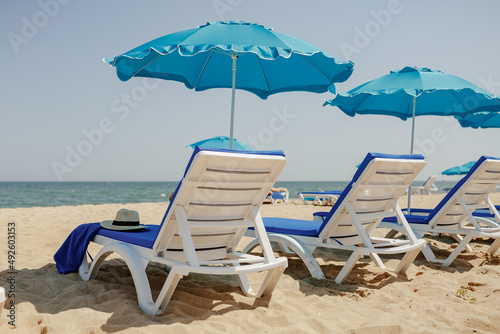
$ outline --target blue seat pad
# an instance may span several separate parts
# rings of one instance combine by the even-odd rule
[[[488,210],[477,210],[473,212],[473,216],[479,217],[490,218],[494,218],[494,215]],[[498,208],[497,209],[498,211]]]
[[[306,220],[293,219],[273,217],[264,217],[263,220],[265,228],[268,233],[278,233],[295,235],[306,236],[318,236],[320,232],[321,222]]]
[[[428,216],[410,215],[405,215],[406,220],[411,224],[427,224],[427,220]],[[391,217],[387,217],[382,220],[385,222],[397,223],[397,217],[395,216]]]
[[[494,215],[488,210],[475,210],[472,214],[473,214],[473,216],[490,218],[494,218]],[[431,209],[411,208],[411,212],[414,213],[423,213],[428,214],[434,210],[432,209]],[[322,216],[320,215],[324,213],[318,212],[318,216]],[[500,206],[495,206],[498,211],[500,207]],[[404,211],[408,209],[403,209],[403,211]],[[315,212],[313,215],[317,215]]]
[[[330,213],[328,212],[315,212],[314,214],[313,212],[313,217],[317,216],[322,218],[324,221],[324,218]]]
[[[143,230],[137,231],[118,231],[105,229],[103,228],[99,230],[98,235],[108,237],[120,241],[148,248],[152,248],[154,244],[157,235],[161,226],[159,225],[144,225],[147,227]]]
[[[405,215],[406,218],[409,223],[423,224],[427,222],[426,221],[427,216],[411,215]],[[413,209],[412,207],[411,212],[429,213],[434,209]],[[314,216],[322,217],[323,221],[328,214],[328,212],[315,212],[313,215]],[[383,219],[384,222],[388,222],[395,223],[397,222],[397,217],[393,216],[395,217],[388,217]]]

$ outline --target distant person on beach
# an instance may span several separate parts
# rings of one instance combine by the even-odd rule
[[[275,192],[288,192],[287,188],[281,188],[283,187],[277,188],[272,187],[269,192],[269,195],[272,195],[274,191]]]

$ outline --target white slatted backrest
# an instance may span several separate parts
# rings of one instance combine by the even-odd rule
[[[362,238],[370,234],[385,216],[390,216],[393,211],[393,206],[425,166],[425,160],[399,159],[374,158],[367,166],[344,199],[339,205],[321,233],[320,238],[326,242],[337,242],[343,244],[354,245],[367,241]],[[356,223],[357,218],[365,232],[360,231]],[[334,238],[334,241],[329,238]]]
[[[435,181],[437,177],[438,176],[430,176],[425,183],[424,182],[423,188],[428,191],[429,190],[430,190]]]
[[[500,181],[500,160],[486,159],[481,164],[473,173],[447,201],[432,219],[429,223],[432,226],[437,226],[447,228],[457,228],[469,217],[467,210],[471,212],[477,209],[482,209],[477,205],[482,205],[484,210],[488,208],[488,195],[495,190]],[[461,207],[460,202],[464,203],[468,208]]]
[[[248,226],[254,226],[251,209],[260,206],[286,164],[285,157],[278,155],[264,155],[205,151],[201,151],[195,157],[186,175],[183,180],[169,211],[166,215],[153,249],[158,252],[162,252],[167,257],[182,261],[187,260],[185,252],[179,224],[188,224],[181,228],[187,229],[192,238],[198,262],[219,259],[225,256],[227,250],[236,246]],[[176,209],[185,213],[185,219],[176,215]]]

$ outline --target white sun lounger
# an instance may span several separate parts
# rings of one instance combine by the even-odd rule
[[[265,201],[263,202],[269,202],[273,204],[273,205],[277,203],[280,200],[286,203],[289,201],[289,192],[287,191],[275,191],[277,192],[273,192],[272,195],[267,195]]]
[[[439,190],[435,184],[434,183],[437,177],[438,176],[430,176],[422,186],[412,186],[411,188],[412,194],[430,194],[428,195],[435,193]]]
[[[341,195],[342,191],[306,191],[304,192],[299,192],[298,194],[303,203],[306,205],[310,202],[313,204],[322,205],[330,204],[334,204],[340,195]]]
[[[369,255],[378,267],[386,268],[379,255],[398,254],[404,253],[403,259],[394,271],[398,273],[404,273],[425,244],[425,240],[420,240],[415,237],[398,205],[397,201],[426,164],[422,155],[391,155],[372,153],[367,155],[349,184],[345,189],[329,213],[324,222],[283,218],[263,218],[266,229],[270,240],[278,243],[284,251],[290,253],[294,252],[301,258],[314,278],[323,279],[324,275],[313,255],[314,250],[318,247],[330,248],[350,251],[353,252],[334,281],[341,284],[352,269],[361,256]],[[384,217],[397,217],[398,222],[407,235],[409,240],[403,240],[373,237],[372,233]],[[259,241],[258,236],[244,248],[243,252],[248,252],[258,245]],[[248,229],[246,236],[256,237],[254,230]]]
[[[286,162],[282,152],[233,151],[221,149],[210,149],[196,148],[160,225],[147,225],[146,231],[126,232],[101,229],[92,241],[104,246],[95,257],[90,267],[85,257],[78,271],[83,279],[95,278],[100,266],[107,256],[114,252],[120,255],[125,261],[131,272],[136,289],[139,305],[145,313],[155,315],[163,313],[180,279],[190,273],[196,273],[214,275],[235,275],[245,295],[258,297],[271,294],[287,264],[287,258],[275,258],[258,209],[278,177]],[[150,260],[170,267],[170,272],[155,302],[145,271]],[[264,256],[253,256],[236,251],[236,247],[248,227],[252,227],[260,237],[260,243]],[[246,273],[268,271],[259,290],[255,293],[251,288]]]
[[[497,158],[482,156],[474,165],[469,172],[455,185],[435,208],[430,210],[411,209],[411,215],[406,215],[409,224],[417,237],[422,237],[426,234],[439,233],[449,235],[459,242],[457,246],[446,259],[438,259],[428,245],[421,250],[429,262],[438,262],[446,266],[450,265],[463,250],[471,251],[468,244],[474,237],[490,237],[496,239],[486,252],[493,254],[500,248],[500,239],[499,214],[488,195],[495,189],[500,182],[500,159]],[[396,231],[402,230],[395,222],[393,218],[385,218],[380,226],[392,229]],[[487,215],[481,215],[474,210],[489,209],[491,219],[487,219]]]

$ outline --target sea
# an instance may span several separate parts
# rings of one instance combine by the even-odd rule
[[[88,204],[122,203],[159,202],[168,202],[170,194],[175,190],[178,182],[0,182],[0,208],[17,208],[36,207],[69,206]],[[343,190],[349,181],[278,181],[274,187],[283,187],[289,190],[290,198],[299,198],[298,193],[304,191],[326,191]],[[440,192],[444,192],[452,187],[457,181],[439,181],[435,183]],[[423,181],[415,182],[415,185],[421,185]]]

